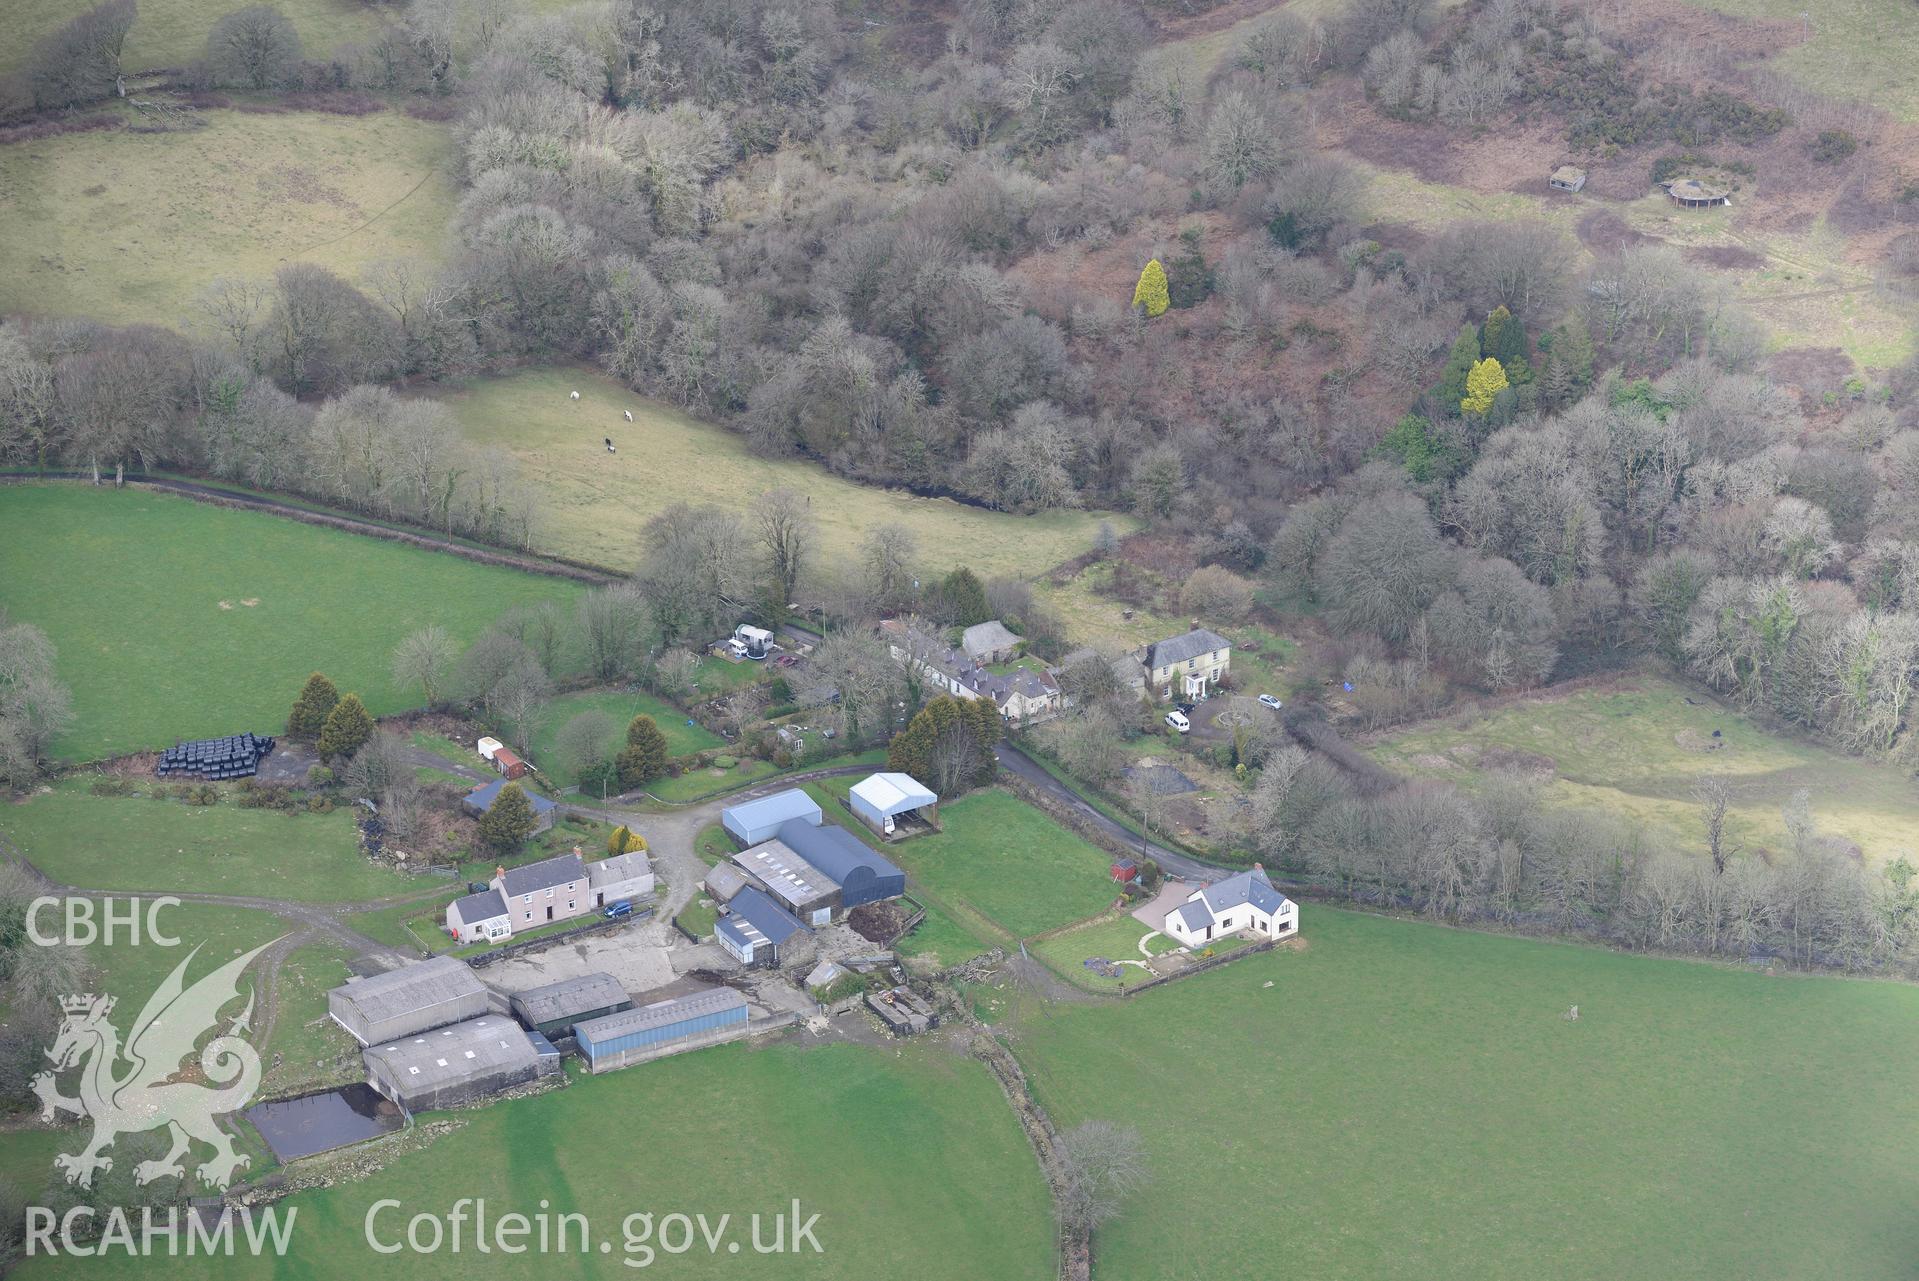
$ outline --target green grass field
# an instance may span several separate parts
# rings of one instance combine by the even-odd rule
[[[1155,975],[1137,965],[1124,966],[1120,978],[1109,978],[1087,969],[1083,962],[1094,957],[1111,961],[1144,961],[1139,944],[1153,932],[1127,912],[1031,945],[1032,954],[1072,985],[1091,991],[1112,994],[1152,979]],[[1146,944],[1152,955],[1159,955],[1177,945],[1164,934],[1155,934]]]
[[[215,21],[235,9],[227,0],[145,0],[127,37],[121,65],[131,71],[180,66],[205,55],[208,32]],[[367,39],[380,29],[378,11],[354,0],[289,0],[277,7],[294,23],[308,57],[321,58],[342,43]],[[24,60],[34,43],[86,9],[82,0],[10,0],[0,20],[0,70],[9,70]]]
[[[554,747],[560,730],[571,718],[589,711],[602,711],[616,719],[622,732],[634,716],[644,714],[653,718],[666,739],[670,754],[681,755],[724,746],[724,739],[696,724],[689,724],[686,714],[644,691],[594,690],[557,696],[543,709],[531,740],[532,759],[540,768],[553,774],[559,767]]]
[[[238,8],[231,0],[143,0],[123,50],[122,66],[130,71],[182,66],[205,55],[208,34],[215,21]],[[401,16],[357,0],[286,0],[274,6],[291,20],[301,39],[305,57],[320,61],[349,44],[367,41],[377,35],[383,23]],[[88,7],[82,0],[11,0],[0,8],[0,72],[12,70],[25,60],[35,42],[55,30]],[[566,0],[517,0],[515,12],[563,8]]]
[[[214,109],[203,113],[207,128],[177,133],[94,132],[41,139],[0,150],[0,310],[188,327],[200,323],[193,300],[216,276],[265,279],[286,262],[313,262],[355,279],[373,261],[400,256],[438,257],[455,197],[453,148],[447,127],[390,111],[359,117],[307,113],[259,114]]]
[[[932,1045],[879,1049],[789,1044],[762,1047],[726,1045],[599,1077],[578,1077],[564,1090],[467,1113],[465,1127],[371,1175],[281,1203],[298,1211],[294,1250],[275,1275],[322,1279],[404,1274],[425,1281],[455,1278],[653,1275],[624,1249],[623,1220],[635,1212],[731,1215],[739,1252],[660,1254],[652,1260],[661,1275],[684,1278],[800,1276],[851,1281],[904,1274],[924,1281],[1037,1280],[1055,1275],[1047,1193],[1032,1154],[990,1076],[974,1062]],[[370,1250],[363,1226],[370,1206],[388,1197],[405,1203],[375,1220],[378,1233],[418,1212],[444,1213],[465,1197],[485,1198],[490,1213],[561,1211],[586,1214],[595,1240],[609,1240],[609,1253],[526,1255],[455,1253],[380,1255]],[[820,1217],[814,1231],[822,1253],[765,1257],[752,1252],[749,1217],[764,1214],[762,1241],[772,1241],[770,1216],[795,1200]],[[149,1259],[137,1264],[143,1278],[261,1276],[255,1259]],[[18,1274],[26,1278],[100,1274],[98,1262],[33,1261]]]
[[[909,893],[922,890],[961,912],[970,909],[1017,940],[1093,916],[1113,901],[1117,891],[1108,874],[1112,858],[1007,791],[992,789],[971,793],[939,807],[941,831],[878,847],[910,874]],[[865,837],[861,826],[840,804],[855,780],[834,779],[804,785],[826,811],[827,819]]]
[[[1138,1124],[1150,1156],[1152,1183],[1096,1242],[1100,1276],[1123,1281],[1176,1276],[1503,1278],[1888,1278],[1911,1275],[1919,1102],[1902,1073],[1886,1070],[1919,1054],[1919,989],[1900,984],[1756,975],[1705,965],[1487,935],[1308,906],[1302,916],[1305,950],[1271,952],[1122,1001],[1056,1005],[1022,1021],[1012,1042],[1042,1100],[1063,1127],[1094,1116]]]
[[[1472,722],[1435,721],[1389,737],[1369,749],[1381,763],[1401,772],[1474,783],[1492,768],[1542,769],[1548,759],[1555,774],[1547,794],[1566,803],[1590,806],[1641,821],[1676,847],[1705,851],[1698,803],[1690,795],[1702,775],[1724,776],[1733,785],[1727,837],[1750,851],[1790,848],[1780,810],[1798,788],[1807,789],[1821,831],[1853,840],[1874,863],[1889,861],[1901,848],[1919,855],[1919,785],[1895,767],[1841,754],[1782,734],[1772,734],[1690,686],[1643,675],[1606,688],[1526,699]]]
[[[379,942],[411,954],[423,947],[429,951],[446,950],[451,944],[441,925],[446,905],[465,893],[463,880],[457,889],[432,899],[369,909],[352,913],[348,921],[351,928]],[[414,932],[408,933],[407,925],[414,925]],[[422,927],[427,923],[435,927],[430,930]]]
[[[751,454],[740,436],[624,390],[618,383],[584,370],[546,369],[478,381],[449,399],[469,440],[510,450],[546,496],[540,542],[543,550],[626,570],[641,557],[643,524],[675,503],[716,504],[750,519],[752,496],[783,486],[806,494],[821,531],[814,566],[844,572],[865,532],[883,523],[901,523],[917,536],[920,556],[929,574],[965,563],[983,575],[1006,573],[1029,577],[1090,548],[1101,515],[1084,512],[1053,512],[1031,517],[996,513],[949,500],[918,497],[846,481],[809,462],[762,459]],[[609,435],[621,449],[608,455],[601,440]],[[630,409],[637,421],[628,425],[621,415]],[[1129,528],[1127,517],[1105,517]]]
[[[1899,0],[1824,0],[1816,6],[1785,0],[1689,0],[1701,7],[1741,17],[1764,18],[1799,24],[1803,17],[1810,17],[1810,38],[1793,43],[1766,63],[1813,90],[1838,99],[1865,101],[1905,121],[1919,120],[1919,83],[1915,83],[1911,68],[1919,61],[1919,23],[1915,23],[1909,5]]]
[[[239,808],[230,792],[215,806],[190,806],[170,798],[93,796],[83,775],[0,811],[0,826],[20,854],[54,880],[83,889],[106,891],[178,891],[259,896],[310,902],[354,902],[407,893],[433,883],[378,868],[360,854],[352,816],[343,809],[322,815]]]
[[[375,715],[403,710],[414,698],[393,686],[389,663],[393,645],[416,628],[437,622],[465,642],[515,604],[544,599],[572,602],[579,585],[257,513],[224,509],[151,492],[56,485],[7,488],[0,496],[0,593],[14,619],[42,626],[59,650],[59,673],[73,691],[76,724],[55,746],[63,758],[93,759],[245,730],[278,734],[308,672],[323,668],[343,691],[359,691]]]
[[[1913,309],[1874,287],[1873,271],[1856,260],[1853,244],[1820,216],[1789,232],[1762,223],[1753,211],[1765,208],[1764,178],[1732,208],[1680,211],[1655,191],[1627,204],[1590,195],[1547,194],[1542,187],[1538,194],[1480,190],[1426,181],[1406,171],[1384,169],[1347,157],[1366,183],[1364,201],[1368,218],[1436,232],[1462,220],[1530,220],[1551,223],[1572,238],[1579,218],[1594,212],[1623,218],[1634,231],[1680,250],[1739,249],[1758,254],[1764,261],[1752,268],[1714,268],[1709,276],[1725,282],[1733,295],[1764,326],[1773,349],[1797,346],[1838,346],[1864,368],[1886,370],[1902,362],[1914,352]],[[1573,241],[1575,265],[1582,270],[1595,261],[1591,251]],[[1771,0],[1748,0],[1754,4],[1785,8]],[[1871,0],[1881,8],[1890,7],[1893,0]]]

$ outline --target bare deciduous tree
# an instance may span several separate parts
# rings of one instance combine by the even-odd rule
[[[760,496],[755,505],[755,519],[762,551],[766,559],[770,611],[782,611],[797,599],[798,585],[804,565],[812,547],[816,526],[810,507],[810,498],[783,486]]]
[[[406,687],[418,686],[428,708],[438,705],[448,677],[459,655],[459,647],[443,626],[431,625],[411,633],[401,641],[394,651],[392,669],[396,683]]]
[[[284,14],[270,5],[258,4],[243,8],[218,19],[210,30],[207,46],[208,63],[218,83],[263,91],[287,83],[297,69],[303,50],[298,32]]]
[[[1081,1123],[1063,1136],[1061,1147],[1062,1162],[1059,1213],[1069,1229],[1089,1232],[1119,1217],[1128,1198],[1145,1186],[1149,1178],[1145,1147],[1136,1128],[1096,1119]]]

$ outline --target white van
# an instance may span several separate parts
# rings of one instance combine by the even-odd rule
[[[1186,734],[1190,732],[1191,725],[1190,721],[1186,715],[1176,709],[1167,713],[1164,719],[1165,723],[1181,734]]]

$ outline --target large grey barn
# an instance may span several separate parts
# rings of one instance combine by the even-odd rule
[[[487,990],[464,962],[449,956],[414,963],[373,977],[352,979],[328,993],[329,1014],[363,1045],[392,1040],[485,1014],[489,1008]]]
[[[591,972],[521,991],[510,998],[513,1012],[528,1028],[550,1037],[566,1035],[575,1023],[631,1008],[631,1000],[615,978],[602,972]]]
[[[905,873],[896,865],[875,851],[846,828],[830,824],[816,826],[791,821],[780,828],[778,840],[840,887],[839,908],[845,909],[905,894]]]
[[[509,1017],[495,1014],[368,1047],[362,1052],[370,1084],[410,1112],[452,1106],[537,1079],[547,1065],[527,1033]],[[549,1054],[551,1070],[558,1071],[558,1054]]]

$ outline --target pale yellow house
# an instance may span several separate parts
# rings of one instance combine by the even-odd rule
[[[1161,698],[1170,699],[1197,700],[1205,698],[1230,669],[1231,641],[1208,629],[1197,628],[1187,633],[1143,647],[1138,656],[1147,673],[1148,688]]]

